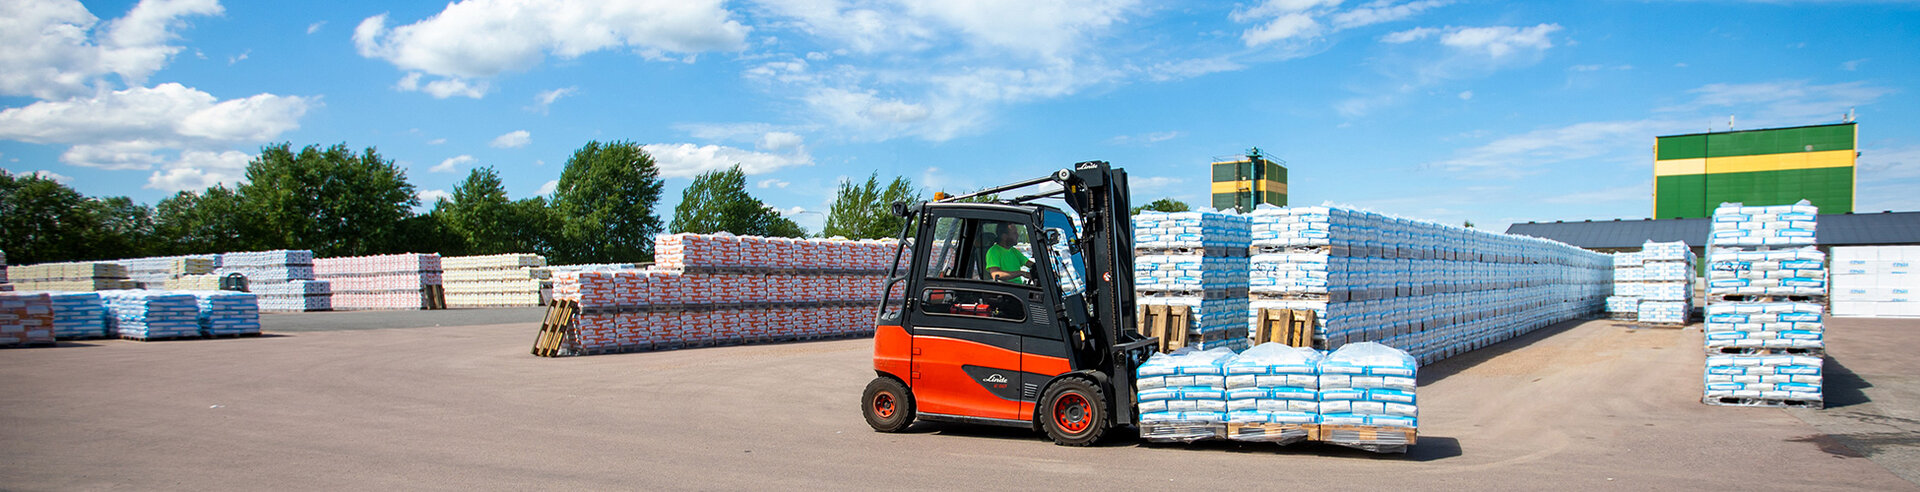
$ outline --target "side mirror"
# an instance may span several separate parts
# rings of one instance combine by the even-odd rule
[[[896,201],[891,204],[891,209],[894,215],[901,217],[908,217],[912,211],[909,207],[909,203],[905,201]]]
[[[1048,246],[1057,246],[1066,240],[1063,231],[1059,229],[1047,229],[1045,239]]]

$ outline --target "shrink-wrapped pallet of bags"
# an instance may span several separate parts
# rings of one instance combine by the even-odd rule
[[[1154,354],[1137,369],[1137,385],[1142,437],[1153,441],[1188,441],[1218,437],[1227,417],[1226,381],[1223,364],[1234,352],[1225,348],[1206,350],[1187,348],[1168,353]]]
[[[1266,343],[1248,349],[1224,363],[1223,368],[1226,377],[1228,422],[1235,424],[1277,424],[1310,425],[1318,422],[1319,404],[1319,368],[1323,355],[1311,348],[1295,347],[1277,343]],[[1279,441],[1288,438],[1280,435],[1258,434],[1265,440]],[[1302,433],[1292,437],[1303,439],[1308,435]]]

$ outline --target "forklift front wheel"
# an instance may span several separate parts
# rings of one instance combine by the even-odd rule
[[[867,385],[863,393],[862,404],[863,413],[867,422],[875,431],[893,433],[905,430],[915,419],[915,406],[910,390],[896,379],[885,377],[877,377]]]
[[[1072,446],[1089,446],[1099,440],[1108,428],[1109,417],[1106,412],[1106,399],[1097,386],[1082,379],[1067,379],[1053,385],[1042,400],[1040,419],[1047,434],[1057,445]]]

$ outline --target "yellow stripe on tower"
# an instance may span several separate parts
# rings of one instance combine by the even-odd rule
[[[1238,181],[1219,181],[1211,183],[1211,193],[1244,193],[1253,191],[1254,180],[1240,180]],[[1288,193],[1287,183],[1271,180],[1261,180],[1262,191]]]
[[[1706,158],[1693,158],[1691,159],[1681,159],[1655,160],[1654,176],[1664,176],[1698,174],[1707,173]]]
[[[1836,150],[1833,151],[1790,153],[1724,157],[1714,157],[1706,159],[1705,172],[1712,174],[1775,171],[1855,166],[1855,154],[1853,150]]]

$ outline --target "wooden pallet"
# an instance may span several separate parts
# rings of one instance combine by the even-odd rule
[[[1824,408],[1824,400],[1816,400],[1779,399],[1767,398],[1730,397],[1703,397],[1702,402],[1709,405],[1722,406],[1789,408],[1801,408],[1820,409]]]
[[[1734,355],[1753,356],[1776,355],[1823,356],[1824,348],[1776,348],[1754,347],[1709,347],[1704,350],[1708,356],[1723,355]]]
[[[1143,422],[1139,426],[1140,437],[1146,441],[1163,443],[1170,442],[1192,442],[1201,440],[1222,438],[1226,436],[1226,425],[1217,423],[1187,422],[1169,422],[1147,423]]]
[[[429,310],[442,310],[447,309],[445,298],[445,291],[443,285],[427,285],[421,290],[422,298],[422,309]]]
[[[1170,352],[1188,345],[1187,328],[1192,322],[1192,308],[1188,306],[1158,305],[1139,305],[1137,314],[1138,332],[1143,335],[1159,339],[1158,352]]]
[[[546,316],[542,323],[538,336],[532,350],[533,355],[543,357],[557,357],[562,355],[567,341],[573,334],[579,309],[578,301],[562,300],[554,303],[549,308]]]
[[[1417,444],[1417,430],[1397,427],[1340,425],[1322,424],[1316,427],[1312,440],[1376,452],[1404,453],[1407,447]]]
[[[1268,442],[1284,445],[1307,440],[1312,438],[1317,426],[1312,424],[1276,424],[1254,423],[1229,423],[1226,427],[1226,439],[1249,442]]]
[[[1295,310],[1264,308],[1259,310],[1257,331],[1253,335],[1253,344],[1276,342],[1295,347],[1304,347],[1324,349],[1324,342],[1316,346],[1314,335],[1317,324],[1315,311],[1309,310]]]
[[[1640,329],[1684,329],[1692,323],[1653,322],[1635,322],[1630,326]]]

